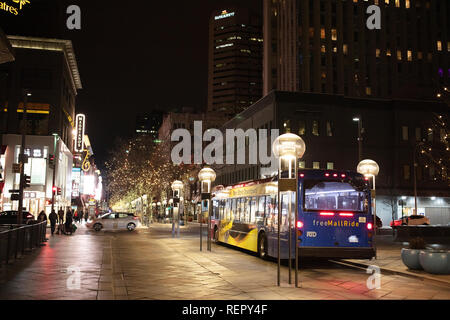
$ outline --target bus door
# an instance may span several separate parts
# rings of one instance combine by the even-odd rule
[[[270,256],[277,257],[278,255],[278,202],[273,200],[270,204],[268,209],[269,215],[267,223],[269,251],[268,253]],[[281,258],[284,259],[288,258],[288,241],[289,219],[289,213],[288,193],[282,193],[281,196],[282,213],[281,220],[280,238]],[[294,238],[295,227],[294,229],[295,219],[295,200],[291,204],[291,225],[292,235]],[[295,250],[295,245],[291,243],[293,250]],[[294,196],[290,199],[293,200]],[[294,193],[289,193],[292,195]]]

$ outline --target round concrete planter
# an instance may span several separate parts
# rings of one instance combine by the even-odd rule
[[[421,265],[426,272],[433,274],[450,274],[450,252],[445,250],[428,250],[420,252],[419,259]]]
[[[411,249],[403,248],[401,251],[401,257],[404,264],[410,269],[417,270],[421,270],[422,268],[421,263],[420,265],[419,257],[421,250],[417,249]]]

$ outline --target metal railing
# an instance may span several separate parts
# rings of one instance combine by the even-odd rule
[[[34,224],[26,225],[0,225],[0,265],[10,263],[18,258],[23,256],[26,252],[30,252],[35,248],[40,247],[42,243],[46,241],[46,229],[47,221]]]

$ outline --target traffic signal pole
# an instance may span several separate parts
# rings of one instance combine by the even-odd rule
[[[53,167],[52,187],[52,203],[51,208],[52,212],[54,210],[55,196],[56,191],[54,189],[55,185],[55,181],[56,173],[55,175],[56,169],[56,153],[57,137],[58,136],[54,135],[54,142],[53,159],[52,167]]]
[[[19,157],[20,170],[19,189],[19,202],[18,206],[17,225],[21,225],[23,221],[23,207],[24,185],[24,176],[25,154],[26,141],[27,125],[27,109],[28,97],[29,93],[24,90],[23,93],[24,96],[23,113],[22,140],[21,143],[21,151]]]

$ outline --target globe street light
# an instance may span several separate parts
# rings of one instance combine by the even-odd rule
[[[306,145],[302,138],[292,133],[287,133],[280,136],[273,142],[272,149],[275,156],[279,158],[278,175],[278,265],[277,282],[280,287],[280,272],[281,258],[280,254],[281,248],[280,241],[281,217],[282,207],[281,192],[287,193],[288,199],[289,235],[288,239],[289,255],[289,284],[291,284],[291,249],[292,245],[291,243],[292,237],[291,230],[292,226],[291,219],[292,212],[291,208],[292,200],[292,196],[294,196],[295,202],[295,226],[296,230],[295,235],[295,285],[298,286],[298,234],[297,230],[298,218],[298,199],[297,195],[298,177],[298,171],[297,160],[303,156],[306,150]],[[287,176],[283,173],[287,171]]]
[[[210,203],[211,201],[211,188],[212,182],[214,182],[216,178],[216,173],[212,168],[206,167],[201,169],[198,175],[201,185],[202,200],[206,200],[208,205],[208,211],[207,244],[207,250],[211,251],[211,244],[210,225],[211,221],[210,219],[211,213],[210,215],[211,207]],[[200,251],[202,251],[202,222],[200,219]]]
[[[171,187],[173,191],[173,199],[174,205],[172,208],[172,235],[174,238],[175,234],[175,217],[174,215],[176,211],[177,221],[177,237],[181,236],[180,235],[179,224],[180,224],[179,217],[180,212],[179,207],[181,193],[183,189],[183,184],[180,180],[176,180],[172,183]]]
[[[357,167],[357,172],[367,177],[372,177],[373,181],[373,190],[372,194],[373,204],[373,221],[374,235],[376,235],[377,226],[376,225],[376,188],[375,177],[377,176],[379,172],[379,168],[378,164],[374,161],[369,159],[365,159],[365,160],[360,161]],[[374,238],[373,237],[375,243],[375,236]]]

